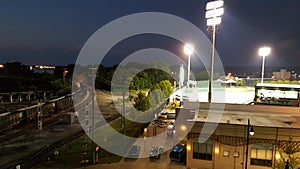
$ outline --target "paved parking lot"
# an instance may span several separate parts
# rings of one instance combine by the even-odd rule
[[[149,160],[149,158],[133,159],[125,159],[118,163],[110,164],[103,164],[85,167],[81,168],[84,169],[129,169],[146,169],[151,168],[156,169],[154,168],[161,169],[186,169],[186,167],[183,163],[171,162],[168,157],[168,152],[162,154],[161,159],[155,160]]]
[[[147,158],[149,154],[152,147],[155,146],[164,146],[164,148],[172,146],[173,139],[172,137],[168,137],[166,133],[162,133],[167,130],[167,126],[171,123],[167,123],[163,125],[157,125],[160,123],[150,123],[150,124],[147,128],[146,133],[143,134],[148,137],[145,143],[143,139],[136,142],[135,145],[139,145],[141,147],[140,152],[140,157],[146,157],[144,158],[135,159],[123,158],[120,163],[108,164],[102,164],[91,166],[86,167],[82,167],[82,169],[100,169],[98,168],[105,169],[146,169],[150,168],[167,169],[186,169],[186,166],[182,163],[174,162],[169,160],[169,154],[170,150],[165,149],[166,152],[162,153],[160,159],[155,160]],[[161,133],[161,138],[163,138],[163,143],[158,140],[149,142],[148,138],[152,137],[152,139],[159,139],[159,137],[154,137],[155,134],[160,135]],[[143,135],[140,136],[143,137]]]

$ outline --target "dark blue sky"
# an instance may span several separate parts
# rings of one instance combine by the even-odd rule
[[[0,19],[1,23],[0,32],[0,62],[17,61],[27,64],[46,64],[65,65],[75,62],[81,47],[93,33],[106,24],[113,20],[126,15],[139,12],[164,12],[179,16],[193,23],[209,36],[206,30],[206,22],[204,17],[206,1],[202,0],[92,0],[88,1],[80,0],[51,0],[47,1],[33,0],[17,0],[13,1],[9,0],[2,0],[0,6]],[[300,32],[299,13],[300,0],[225,0],[225,13],[217,35],[217,49],[224,65],[248,66],[261,66],[261,59],[257,53],[258,48],[264,44],[272,46],[272,51],[271,56],[266,59],[266,66],[300,66]],[[125,41],[116,46],[109,54],[106,58],[104,64],[108,65],[117,63],[124,57],[134,51],[142,48],[153,47],[159,47],[176,51],[181,50],[181,46],[178,42],[166,39],[166,43],[162,43],[157,37],[144,36],[136,38],[135,42]],[[132,45],[137,43],[145,37],[148,43],[141,45]]]

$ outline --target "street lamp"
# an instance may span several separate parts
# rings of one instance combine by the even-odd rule
[[[212,44],[211,61],[211,65],[210,74],[209,85],[208,100],[209,104],[211,102],[212,94],[212,87],[214,62],[215,41],[216,26],[220,24],[221,22],[221,17],[224,13],[224,7],[223,9],[224,1],[220,0],[219,0],[217,1],[208,2],[206,5],[206,14],[205,16],[207,20],[207,26],[212,27]]]
[[[188,65],[187,80],[187,84],[189,84],[190,76],[190,57],[192,53],[193,55],[194,49],[193,45],[189,44],[186,44],[184,47],[184,53],[188,55]]]
[[[146,150],[146,141],[147,137],[145,135],[144,137],[144,153]]]
[[[173,132],[173,146],[175,146],[175,138],[176,130],[174,128],[172,132]]]
[[[263,83],[264,71],[265,57],[269,55],[271,51],[271,48],[269,47],[265,47],[265,46],[261,48],[260,48],[258,52],[260,57],[261,55],[263,57],[262,66],[262,70],[261,83]]]
[[[144,153],[146,150],[145,151],[146,148],[146,141],[147,137],[146,136],[147,128],[144,128],[144,135],[143,133],[144,139]]]
[[[250,140],[249,136],[250,137],[249,135],[251,135],[251,136],[254,135],[254,131],[253,126],[250,126],[250,121],[248,118],[247,131],[246,146],[246,154],[245,169],[249,168],[248,167],[248,159],[249,145],[249,138]]]

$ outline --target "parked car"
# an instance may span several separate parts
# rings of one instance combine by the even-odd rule
[[[128,153],[128,157],[133,158],[138,158],[139,156],[140,148],[141,147],[137,145],[133,145],[129,151]]]
[[[186,146],[183,144],[177,144],[177,145],[173,147],[172,151],[170,152],[169,157],[171,161],[186,162]]]
[[[167,136],[173,136],[174,135],[174,131],[175,131],[174,125],[169,125],[167,128]]]
[[[160,159],[160,156],[162,152],[163,154],[163,147],[161,146],[157,147],[159,146],[156,146],[152,147],[149,155],[149,159]]]
[[[162,154],[164,150],[163,151],[163,146],[156,146],[152,147],[149,155],[149,159],[160,159],[160,155]]]

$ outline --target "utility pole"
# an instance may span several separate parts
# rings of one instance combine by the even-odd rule
[[[94,140],[95,124],[94,125],[95,121],[95,115],[94,117],[95,113],[94,107],[95,103],[94,104],[95,100],[95,84],[96,76],[96,72],[98,68],[97,67],[93,67],[91,68],[92,72],[92,86],[91,90],[92,88],[91,94],[92,92],[92,126],[91,130],[92,138],[92,148],[93,162],[94,165],[95,161],[95,153],[96,153]]]
[[[39,99],[38,98],[37,109],[37,114],[38,124],[38,128],[39,132],[42,131],[42,123],[43,125],[42,118],[43,114],[42,113],[41,107],[41,103]]]
[[[125,115],[126,113],[125,110],[126,112],[125,107],[125,90],[123,87],[123,100],[122,111],[122,115],[121,119],[123,119],[122,122],[122,126],[124,131],[124,135],[126,135],[126,131],[125,122],[126,120]]]

